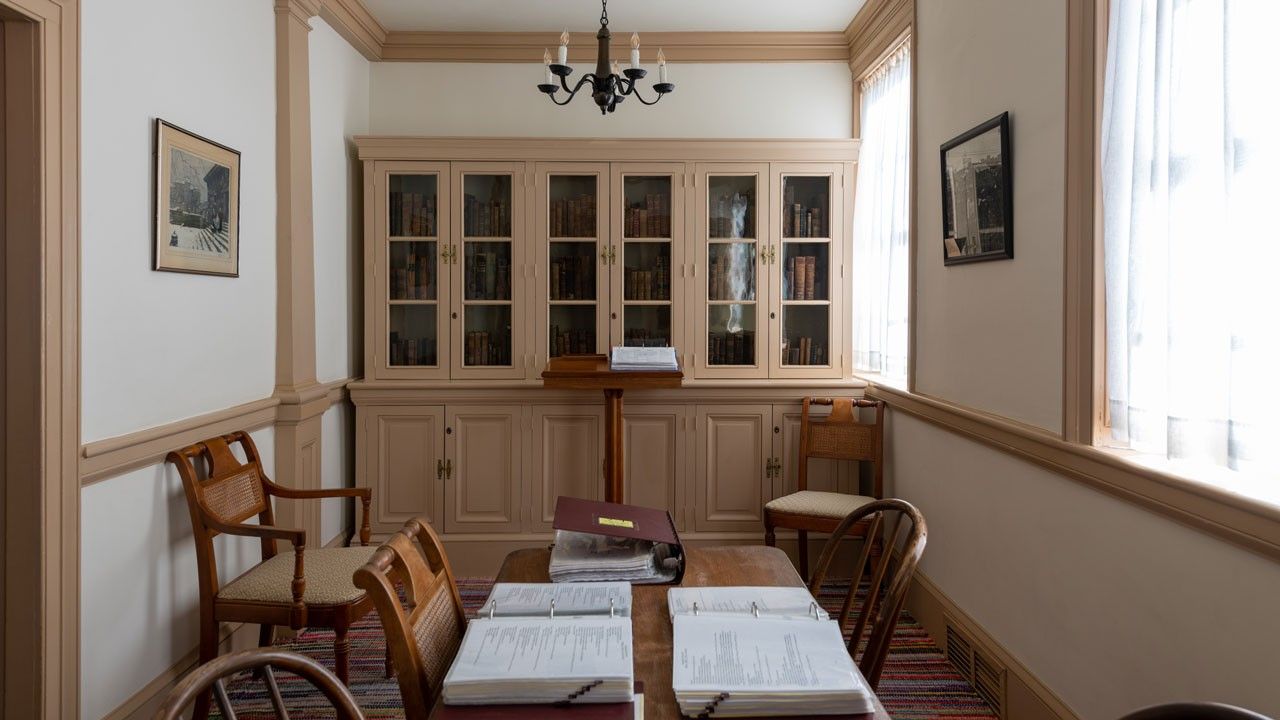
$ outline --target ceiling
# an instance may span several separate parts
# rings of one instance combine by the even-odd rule
[[[608,6],[613,32],[698,31],[843,31],[866,0],[801,0],[797,2],[781,2],[777,0],[616,0]],[[594,31],[599,27],[600,0],[362,0],[386,30],[481,31]]]

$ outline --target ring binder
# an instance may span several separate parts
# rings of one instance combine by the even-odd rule
[[[489,618],[493,619],[495,615],[497,605],[497,601],[495,600],[490,603],[489,610]]]
[[[752,615],[756,618],[760,617],[759,607],[757,602],[753,601],[751,604],[751,609]]]
[[[695,616],[700,614],[700,610],[697,602],[695,601],[692,605],[692,611]]]
[[[550,600],[549,614],[549,618],[555,618],[555,599]]]
[[[611,596],[609,599],[609,614],[610,618],[615,617],[615,599]]]

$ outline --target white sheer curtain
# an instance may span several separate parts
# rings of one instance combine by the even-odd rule
[[[1280,3],[1273,0],[1112,0],[1102,136],[1107,338],[1107,391],[1113,440],[1134,450],[1263,474],[1274,480],[1280,469],[1280,216],[1280,45],[1274,37],[1280,25]]]
[[[874,73],[863,80],[860,118],[862,143],[859,155],[853,228],[852,287],[854,368],[899,377],[906,375],[908,339],[908,253],[910,130],[911,91],[909,49],[904,43]]]

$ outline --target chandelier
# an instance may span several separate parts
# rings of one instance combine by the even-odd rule
[[[659,82],[652,87],[657,94],[652,101],[645,100],[635,83],[646,76],[646,71],[640,67],[639,36],[633,32],[631,37],[630,66],[619,73],[618,62],[610,60],[609,44],[611,36],[608,27],[607,0],[602,0],[602,11],[599,30],[596,35],[598,43],[598,57],[595,72],[584,74],[571,89],[565,79],[574,71],[567,63],[569,36],[567,31],[561,34],[557,62],[553,63],[549,52],[544,50],[543,60],[546,67],[546,81],[538,85],[538,89],[547,95],[556,105],[567,105],[584,86],[590,85],[592,98],[603,114],[610,113],[629,96],[633,96],[645,105],[654,105],[666,94],[674,91],[674,84],[668,82],[665,56],[660,48],[657,55]],[[568,93],[561,102],[555,93],[562,89]],[[552,79],[558,76],[559,84]]]

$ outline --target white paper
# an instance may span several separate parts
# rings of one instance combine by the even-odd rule
[[[548,617],[553,600],[556,616],[595,615],[609,615],[611,606],[616,617],[630,616],[631,600],[631,585],[624,582],[588,582],[584,583],[495,583],[490,595],[477,614],[482,617],[487,617],[492,610],[493,617],[508,617],[515,616]]]
[[[637,347],[613,346],[611,356],[611,370],[678,370],[678,365],[674,347]]]
[[[802,618],[813,620],[825,620],[830,616],[816,601],[807,589],[798,587],[775,587],[732,586],[728,587],[707,587],[673,588],[668,591],[668,604],[671,617],[678,615],[693,615],[695,602],[698,614],[731,615],[754,615],[753,608],[762,616]]]

